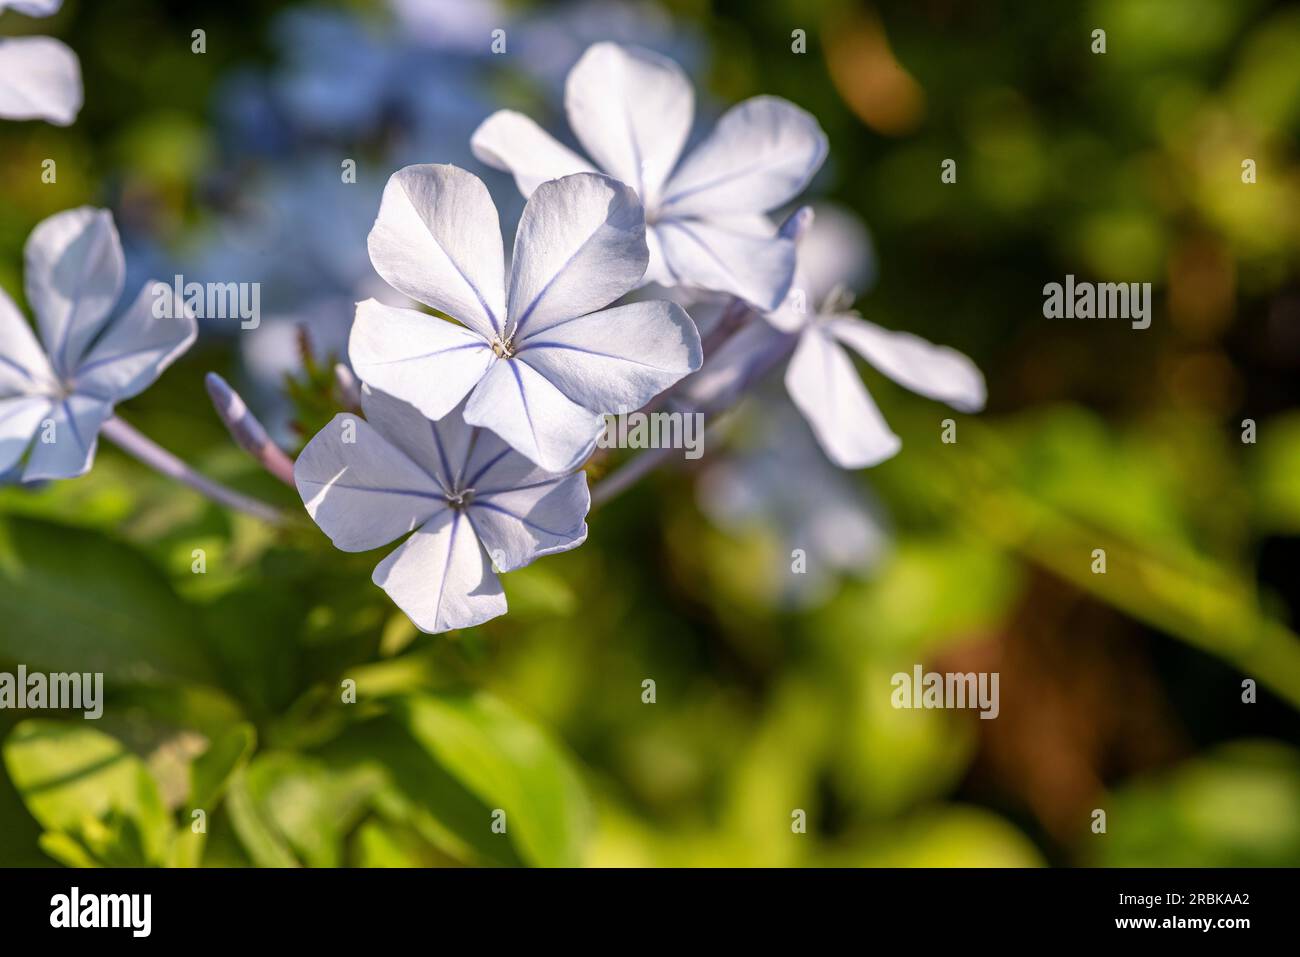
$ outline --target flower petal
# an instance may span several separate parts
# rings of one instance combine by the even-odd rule
[[[91,397],[73,394],[60,401],[52,400],[46,417],[38,426],[36,439],[23,474],[23,482],[47,479],[57,479],[77,477],[89,470],[94,458],[99,428],[112,413],[112,405]]]
[[[152,280],[144,285],[134,302],[108,326],[107,330],[86,355],[75,371],[76,392],[115,402],[137,395],[154,382],[163,371],[192,345],[197,335],[197,322],[170,284]]]
[[[408,309],[385,305],[373,299],[357,303],[356,316],[349,342],[349,357],[358,376],[373,387],[412,404],[427,418],[439,419],[451,411],[483,376],[497,358],[482,335],[437,317]]]
[[[559,322],[600,309],[637,286],[645,271],[648,259],[643,208],[635,192],[621,182],[599,174],[579,173],[540,185],[525,206],[516,235],[509,298],[510,334],[535,333]]]
[[[354,552],[379,547],[425,523],[431,517],[448,506],[436,481],[373,427],[356,415],[339,414],[309,442],[294,464],[295,484],[310,516],[340,550]]]
[[[19,120],[38,119],[62,126],[72,124],[83,104],[83,88],[79,61],[75,53],[65,44],[52,38],[36,36],[0,40],[0,117]]]
[[[853,315],[832,318],[827,324],[830,334],[852,348],[883,373],[913,392],[944,402],[962,412],[977,412],[983,408],[986,400],[986,385],[982,373],[967,356],[949,347],[936,345],[910,333],[888,330]]]
[[[369,255],[377,272],[399,292],[448,314],[488,339],[502,328],[504,311],[504,258],[497,211],[484,184],[476,176],[454,166],[425,164],[406,167],[391,175],[385,188],[378,216],[368,238]]]
[[[603,417],[572,401],[531,366],[516,359],[497,363],[473,391],[465,408],[464,417],[467,422],[491,430],[518,452],[549,472],[562,473],[574,468],[591,453],[604,425]]]
[[[0,396],[22,395],[53,390],[57,384],[52,369],[31,328],[7,293],[0,289]]]
[[[471,149],[476,157],[489,166],[510,172],[523,196],[529,197],[541,183],[579,172],[593,172],[593,167],[577,154],[563,145],[529,118],[515,111],[499,110],[483,121],[471,138]]]
[[[765,312],[776,308],[784,299],[792,281],[796,258],[795,245],[792,240],[778,236],[771,225],[753,216],[710,220],[666,218],[657,222],[654,228],[663,253],[665,267],[675,284],[730,293],[743,299]]]
[[[476,625],[505,613],[507,609],[505,596],[470,523],[460,511],[446,509],[436,515],[376,567],[372,580],[383,589],[421,631],[435,633]]]
[[[55,214],[36,225],[25,245],[25,271],[26,293],[37,320],[40,334],[53,367],[61,376],[68,377],[103,326],[122,292],[125,267],[121,244],[110,212],[81,206]]]
[[[609,43],[597,43],[590,46],[570,71],[566,83],[565,104],[570,126],[588,153],[607,173],[635,188],[646,207],[652,209],[685,144],[693,119],[694,101],[692,85],[678,63],[652,51]]]
[[[498,571],[507,572],[528,564],[539,557],[573,549],[583,543],[588,535],[585,517],[591,504],[585,473],[577,473],[495,493],[476,495],[466,512]]]
[[[0,14],[6,10],[13,10],[27,17],[47,17],[53,15],[61,7],[63,0],[0,0]]]
[[[777,365],[782,357],[790,353],[794,347],[793,337],[782,333],[755,317],[747,322],[708,356],[702,367],[682,388],[681,392],[699,411],[708,412],[730,406],[756,381]]]
[[[780,97],[758,96],[731,107],[720,119],[709,137],[689,153],[664,189],[664,196],[659,207],[664,216],[696,216],[769,211],[793,199],[806,185],[820,167],[827,153],[827,139],[812,115]]]
[[[890,429],[863,385],[850,359],[840,347],[818,327],[811,327],[802,334],[786,372],[785,383],[790,396],[812,428],[822,448],[834,463],[845,468],[865,468],[879,463],[895,454],[901,446],[900,440]]]
[[[701,365],[702,357],[700,338],[693,322],[680,305],[671,302],[661,300],[637,302],[561,322],[523,339],[516,357],[542,374],[564,394],[587,409],[602,413],[624,413],[634,411]]]
[[[463,404],[436,421],[431,421],[411,405],[385,393],[363,386],[361,400],[367,421],[425,471],[445,490],[464,488],[463,479],[474,467],[479,445],[508,451],[516,458],[521,458],[491,433],[466,423],[463,418]]]
[[[30,445],[40,423],[48,417],[52,400],[44,396],[20,396],[0,400],[0,473],[4,473],[15,465]]]
[[[473,440],[467,445],[467,454],[459,479],[459,487],[474,489],[477,494],[491,494],[551,480],[558,477],[541,468],[529,459],[517,452],[492,431],[478,427],[468,427]]]

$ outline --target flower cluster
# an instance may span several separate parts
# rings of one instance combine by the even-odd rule
[[[567,75],[564,100],[570,127],[590,160],[569,149],[521,114],[498,110],[480,124],[468,144],[479,160],[510,173],[526,200],[507,259],[497,207],[482,180],[456,165],[407,165],[388,178],[367,243],[370,264],[387,285],[356,305],[347,348],[362,414],[341,413],[312,439],[292,466],[223,381],[209,377],[219,410],[239,442],[277,476],[295,485],[308,513],[339,549],[364,552],[406,538],[375,570],[374,579],[419,629],[434,633],[475,625],[506,612],[499,574],[583,543],[592,499],[582,467],[605,429],[605,417],[668,403],[712,414],[733,403],[774,366],[786,361],[786,389],[831,462],[850,469],[876,464],[901,446],[860,382],[846,347],[910,390],[970,412],[984,403],[984,380],[969,359],[953,351],[870,323],[851,311],[854,247],[799,209],[779,226],[769,216],[802,193],[827,156],[827,139],[812,116],[785,100],[760,95],[729,109],[693,150],[684,150],[694,121],[694,91],[678,63],[648,50],[603,42],[590,46]],[[196,337],[195,321],[178,302],[160,312],[151,284],[114,322],[108,318],[123,286],[123,254],[109,214],[83,207],[55,215],[34,229],[26,249],[26,293],[38,321],[40,344],[12,302],[0,293],[0,474],[21,469],[21,480],[73,477],[89,468],[101,430],[139,458],[225,503],[264,516],[274,511],[201,478],[113,416],[114,405],[148,386]],[[5,67],[15,48],[0,42],[0,115],[31,115],[68,123],[76,111],[64,83],[27,71],[16,86]],[[0,0],[0,9],[52,13],[59,0]],[[877,536],[863,519],[861,541],[843,563],[861,562]],[[746,515],[727,506],[714,472],[711,512]]]

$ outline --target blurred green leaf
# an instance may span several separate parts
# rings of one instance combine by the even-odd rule
[[[156,682],[169,678],[207,681],[212,673],[201,643],[194,639],[200,629],[193,608],[178,598],[155,567],[131,548],[98,533],[39,521],[11,517],[0,520],[0,645],[0,658],[26,664],[32,671],[103,672],[109,681]]]
[[[407,696],[394,701],[394,713],[422,746],[491,808],[505,810],[508,836],[527,863],[545,866],[573,866],[579,862],[590,810],[580,779],[565,756],[538,727],[524,720],[499,700],[483,692],[459,697]],[[487,831],[492,821],[486,818],[481,825]]]
[[[877,867],[1034,867],[1043,865],[1041,857],[1027,837],[1002,818],[976,807],[949,806],[918,812],[913,817],[891,823],[889,831],[863,843],[855,850],[837,851],[821,863],[832,866]]]
[[[246,764],[256,745],[256,731],[250,724],[238,724],[213,740],[206,751],[193,761],[190,769],[191,779],[189,806],[210,813],[223,795],[230,778]]]
[[[173,828],[156,784],[142,761],[114,739],[88,727],[45,720],[29,720],[16,726],[3,743],[4,762],[8,773],[32,816],[48,831],[69,834],[106,864],[160,864],[165,859]],[[56,841],[56,845],[67,849],[67,843]]]
[[[1107,833],[1082,837],[1102,866],[1197,867],[1294,867],[1300,864],[1300,751],[1272,742],[1236,742],[1190,760],[1166,772],[1139,778],[1119,789],[1107,804]]]
[[[365,769],[343,772],[330,768],[320,760],[286,752],[269,752],[258,755],[237,778],[252,805],[252,818],[244,814],[245,826],[254,821],[253,826],[240,828],[241,837],[252,836],[253,844],[245,843],[250,854],[270,854],[278,858],[286,848],[305,864],[317,867],[334,867],[343,864],[344,839],[364,814],[371,796],[381,782],[380,776]]]

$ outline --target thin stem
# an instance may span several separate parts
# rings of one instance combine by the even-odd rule
[[[241,511],[273,524],[281,524],[287,519],[282,511],[268,504],[237,492],[200,474],[117,416],[113,416],[102,425],[101,434],[133,457],[167,477],[180,481],[221,505]]]
[[[720,346],[743,327],[754,316],[751,307],[741,299],[733,296],[720,315],[716,324],[702,340],[702,353],[705,360],[714,355]]]
[[[621,494],[662,463],[675,450],[667,447],[646,450],[625,463],[593,487],[591,497],[593,507],[602,505]]]
[[[756,356],[745,371],[742,380],[724,393],[710,397],[700,406],[679,409],[685,414],[702,413],[711,420],[738,404],[745,394],[792,352],[798,340],[797,336],[791,335],[777,338],[763,353]],[[592,507],[605,504],[624,492],[666,460],[671,449],[647,449],[629,460],[592,487]],[[660,406],[665,397],[661,397],[646,408]]]

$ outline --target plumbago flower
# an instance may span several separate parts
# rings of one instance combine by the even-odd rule
[[[741,431],[739,448],[704,469],[696,486],[696,499],[702,511],[722,530],[738,535],[760,531],[776,545],[765,561],[766,579],[756,589],[762,600],[776,605],[810,607],[830,597],[840,574],[858,576],[873,569],[890,550],[890,535],[883,509],[861,484],[830,464],[790,404],[758,396],[727,425],[729,431]],[[796,549],[803,550],[806,566],[801,574],[790,574],[791,553]]]
[[[482,181],[455,166],[423,165],[402,168],[389,179],[368,243],[371,260],[379,274],[398,291],[459,321],[459,325],[410,309],[389,306],[372,299],[359,303],[349,345],[351,362],[361,380],[414,406],[429,419],[439,420],[464,401],[465,423],[490,429],[522,455],[554,474],[571,470],[591,453],[604,424],[602,414],[631,412],[701,365],[701,345],[694,325],[681,306],[665,301],[647,301],[602,309],[639,284],[647,262],[644,215],[634,191],[609,177],[584,172],[540,185],[526,204],[516,235],[508,291],[497,211]]]
[[[25,120],[40,119],[59,125],[69,125],[74,121],[81,107],[83,95],[80,67],[76,54],[61,42],[50,37],[30,37],[0,38],[0,118]],[[62,0],[0,0],[0,15],[9,9],[31,17],[51,16],[62,6]]]
[[[587,536],[585,517],[591,503],[584,472],[561,477],[543,472],[491,433],[466,423],[461,405],[433,423],[411,405],[366,387],[361,398],[365,421],[342,413],[311,440],[294,465],[294,480],[308,512],[339,549],[352,552],[371,550],[413,533],[375,568],[372,578],[423,632],[434,633],[476,625],[507,612],[506,600],[494,569],[511,572],[540,556],[576,548]]]
[[[795,267],[795,245],[779,235],[764,214],[795,198],[820,167],[827,153],[826,137],[813,117],[782,98],[757,96],[728,109],[709,136],[678,162],[693,122],[694,96],[690,82],[677,63],[652,51],[599,42],[588,49],[567,76],[565,109],[573,132],[599,168],[636,189],[645,208],[650,259],[643,282],[729,292],[763,310],[777,309],[785,296]],[[528,118],[514,111],[499,111],[486,119],[470,141],[475,154],[485,163],[512,173],[521,192],[528,197],[546,180],[593,168],[581,157],[561,144]]]
[[[862,258],[845,255],[845,247],[863,232],[844,227],[841,216],[832,218],[833,228],[818,225],[811,207],[803,207],[787,220],[780,232],[799,242],[799,265],[789,296],[780,308],[764,315],[765,322],[751,322],[724,344],[691,384],[690,392],[697,403],[709,405],[722,396],[734,396],[774,364],[791,355],[784,376],[786,390],[810,426],[829,459],[842,468],[866,468],[880,463],[898,452],[902,441],[892,432],[861,380],[845,347],[850,348],[885,375],[914,392],[944,402],[963,413],[982,410],[986,397],[985,379],[970,359],[953,349],[931,343],[910,333],[890,330],[867,321],[850,309],[854,298],[842,283],[851,276],[827,265],[851,263]]]
[[[42,347],[12,300],[0,289],[0,474],[12,469],[31,447],[21,480],[68,478],[84,474],[93,462],[99,430],[113,414],[114,404],[143,392],[196,339],[197,323],[174,293],[163,318],[155,317],[156,288],[171,289],[167,284],[147,282],[132,303],[113,320],[108,319],[123,290],[125,264],[121,245],[110,212],[86,207],[60,212],[36,225],[25,246],[25,291],[36,317]]]

